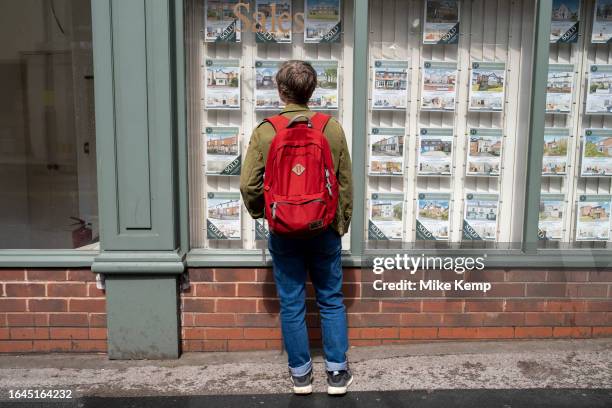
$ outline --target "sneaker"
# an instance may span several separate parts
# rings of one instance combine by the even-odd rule
[[[350,371],[348,370],[332,371],[327,371],[328,395],[342,395],[346,394],[348,388],[351,384],[353,380],[353,377]]]
[[[312,393],[313,371],[311,369],[308,373],[303,376],[291,376],[293,387],[294,394],[299,395],[306,395]]]

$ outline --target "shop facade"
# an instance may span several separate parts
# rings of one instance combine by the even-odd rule
[[[612,242],[610,219],[612,187],[612,129],[607,69],[611,67],[605,1],[406,1],[369,0],[275,2],[230,2],[195,0],[93,1],[86,11],[68,0],[29,10],[41,14],[46,32],[6,57],[15,95],[4,109],[3,164],[11,176],[5,183],[5,226],[0,245],[0,352],[83,351],[107,352],[110,358],[175,358],[183,351],[227,351],[281,348],[279,308],[266,247],[267,225],[251,220],[240,201],[238,186],[241,156],[246,150],[252,128],[279,108],[272,78],[280,60],[297,59],[311,60],[320,78],[311,107],[331,114],[343,124],[352,155],[354,202],[351,229],[343,238],[346,302],[352,346],[431,340],[608,337],[612,335]],[[486,267],[460,274],[465,281],[492,283],[490,292],[470,292],[462,288],[378,293],[374,288],[373,258],[398,255],[449,259],[456,266],[460,259],[480,258]],[[410,274],[408,280],[430,279],[453,283],[459,273],[439,267]],[[313,342],[321,340],[314,292],[307,287],[308,321]],[[263,16],[289,26],[291,30],[260,31]],[[73,215],[75,224],[68,230],[63,224]],[[35,46],[39,53],[23,51]]]

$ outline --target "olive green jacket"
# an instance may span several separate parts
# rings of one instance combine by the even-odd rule
[[[243,162],[240,179],[240,189],[245,206],[253,218],[262,218],[264,209],[263,180],[265,166],[270,145],[275,133],[274,129],[270,123],[264,121],[255,128],[250,139],[246,155]],[[352,186],[351,161],[346,139],[342,127],[336,119],[331,118],[323,131],[329,143],[333,158],[334,166],[339,187],[339,200],[338,207],[332,227],[341,235],[347,232],[352,216]],[[311,117],[316,112],[310,111],[306,105],[289,104],[280,112],[289,119],[299,114]]]

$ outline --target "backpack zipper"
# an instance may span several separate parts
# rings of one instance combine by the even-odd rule
[[[332,197],[333,197],[332,191],[331,187],[332,187],[331,183],[329,179],[330,175],[329,171],[326,167],[325,171],[326,183],[326,187],[331,198]]]
[[[315,202],[324,202],[324,200],[319,198],[315,199],[314,199],[300,203],[297,203],[285,201],[277,201],[272,203],[272,212],[271,214],[273,219],[277,218],[276,217],[276,211],[278,204],[285,205],[300,205],[307,204]]]

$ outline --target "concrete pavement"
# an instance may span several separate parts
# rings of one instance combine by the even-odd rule
[[[361,398],[383,401],[394,398],[423,400],[422,396],[439,399],[440,404],[447,398],[469,401],[488,395],[486,390],[504,390],[510,400],[523,394],[529,388],[545,402],[556,396],[574,393],[577,398],[595,398],[612,403],[612,339],[590,340],[500,341],[478,342],[440,342],[424,344],[395,345],[350,349],[349,356],[356,379],[350,391],[367,391]],[[50,354],[46,355],[0,356],[0,399],[6,400],[10,389],[70,389],[78,397],[192,396],[190,401],[206,396],[240,394],[247,398],[270,400],[271,405],[276,397],[267,394],[287,394],[289,390],[285,356],[278,351],[227,353],[190,353],[175,361],[110,361],[103,355]],[[314,353],[315,392],[325,392],[324,369],[321,353]],[[411,393],[379,393],[383,391],[415,391]],[[502,397],[503,393],[490,394]],[[313,401],[323,396],[313,396]],[[550,389],[559,389],[551,394]],[[159,398],[160,403],[168,399]]]

